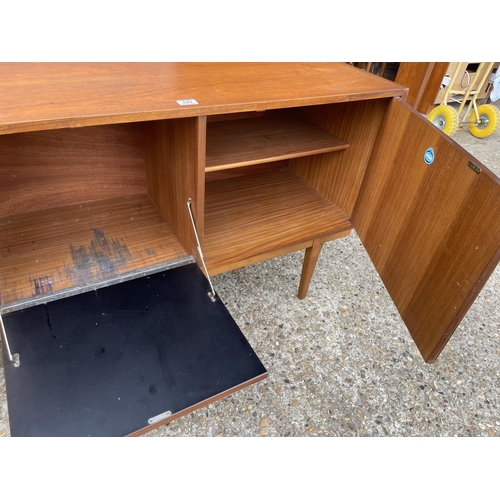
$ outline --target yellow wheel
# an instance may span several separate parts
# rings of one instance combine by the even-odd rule
[[[500,110],[492,105],[487,104],[478,106],[477,110],[479,114],[478,118],[475,109],[472,112],[469,119],[469,130],[472,135],[479,138],[485,138],[493,134],[500,126]]]
[[[459,117],[456,109],[448,105],[440,105],[436,107],[428,114],[427,119],[433,123],[437,127],[449,136],[454,135],[458,129],[459,123]]]

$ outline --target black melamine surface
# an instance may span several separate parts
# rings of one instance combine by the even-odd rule
[[[208,298],[209,284],[195,263],[42,305],[2,315],[12,352],[20,354],[20,366],[15,368],[3,352],[10,424],[12,436],[122,436],[146,427],[150,418],[167,411],[173,414],[266,373],[264,367],[219,298],[214,303]]]

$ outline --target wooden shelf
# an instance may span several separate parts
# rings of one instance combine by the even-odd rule
[[[209,182],[206,186],[204,251],[207,267],[212,274],[216,274],[240,267],[267,258],[310,246],[313,239],[325,236],[331,240],[337,235],[348,235],[352,227],[347,215],[335,205],[321,195],[288,169],[260,174]]]
[[[187,257],[186,253],[170,228],[152,202],[148,195],[145,193],[61,208],[50,209],[37,212],[0,217],[0,230],[2,237],[0,247],[0,305],[3,310],[10,304],[26,301],[62,290],[79,288],[87,285],[111,280],[126,273]]]
[[[245,166],[298,157],[346,149],[348,144],[307,120],[294,114],[286,113],[280,113],[260,117],[226,121],[208,122],[207,129],[206,172]]]

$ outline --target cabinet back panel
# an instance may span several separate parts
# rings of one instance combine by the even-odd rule
[[[229,178],[241,177],[249,175],[262,174],[269,172],[286,169],[289,169],[289,160],[280,160],[282,161],[271,162],[263,164],[249,166],[237,168],[206,172],[205,177],[205,181],[208,182],[216,181]]]
[[[146,189],[144,167],[144,148],[142,126],[138,125],[116,125],[47,131],[0,136],[0,217],[10,215],[37,211],[128,195],[144,193]]]

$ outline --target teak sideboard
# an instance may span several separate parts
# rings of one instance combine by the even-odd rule
[[[268,373],[210,285],[209,276],[305,248],[298,298],[305,297],[323,243],[356,231],[426,362],[434,362],[500,260],[500,181],[495,175],[405,103],[406,88],[343,63],[210,63],[16,64],[0,64],[0,303],[3,355],[12,435],[138,435],[265,377]]]

